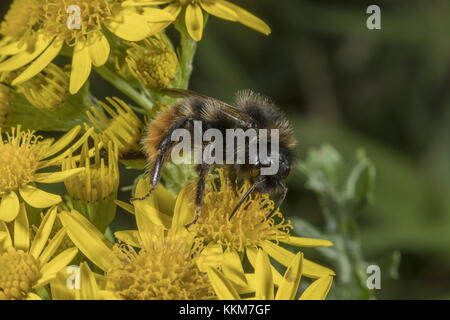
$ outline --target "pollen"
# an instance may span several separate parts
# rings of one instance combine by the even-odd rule
[[[111,9],[111,3],[107,0],[43,0],[43,13],[44,17],[43,28],[49,34],[55,35],[61,40],[66,41],[67,44],[71,45],[75,45],[78,39],[93,32],[101,30],[101,25],[104,20],[110,18],[112,14]],[[79,18],[79,29],[75,28],[71,29],[66,26],[69,18],[76,22]],[[69,6],[72,6],[79,9],[79,14],[75,10],[71,13],[67,13]]]
[[[270,199],[268,194],[262,194],[254,193],[243,203],[233,217],[229,218],[236,205],[248,189],[250,184],[246,183],[236,192],[234,187],[230,184],[224,170],[218,169],[218,180],[216,175],[210,175],[208,179],[209,183],[209,187],[205,194],[201,216],[198,222],[189,228],[204,239],[205,243],[216,243],[222,245],[222,247],[236,250],[241,252],[247,247],[256,247],[266,240],[278,241],[289,237],[290,231],[293,228],[290,221],[286,222],[282,214],[278,210],[271,215],[275,203]]]
[[[13,38],[19,38],[24,35],[27,31],[31,30],[40,20],[41,10],[41,6],[40,1],[32,0],[14,0],[9,9],[3,21],[0,26],[0,34]]]
[[[42,137],[34,135],[34,131],[21,131],[20,125],[16,128],[12,128],[11,131],[6,133],[6,140],[0,139],[0,196],[8,192],[16,189],[33,181],[33,176],[38,167],[39,161],[45,148],[45,145],[40,145],[39,142]],[[0,135],[2,133],[0,127]]]
[[[115,268],[108,273],[107,277],[114,285],[116,291],[123,299],[138,300],[199,300],[210,299],[214,297],[213,290],[205,273],[200,272],[196,264],[196,257],[202,248],[200,242],[193,242],[178,236],[170,236],[166,238],[153,238],[152,242],[147,244],[138,252],[130,246],[122,244],[114,246],[114,252],[120,262]]]
[[[162,35],[157,35],[146,39],[139,44],[133,43],[131,44],[131,48],[127,50],[127,56],[125,59],[131,74],[144,85],[149,88],[167,88],[175,77],[177,72],[178,60],[176,54]]]
[[[17,300],[25,298],[39,278],[39,269],[38,264],[34,257],[27,253],[21,250],[17,250],[13,248],[10,248],[0,256],[0,300]]]
[[[53,110],[63,105],[69,93],[69,78],[68,74],[55,64],[51,63],[40,73],[31,79],[23,83],[18,86],[18,91],[24,94],[28,101],[35,107],[42,110]]]

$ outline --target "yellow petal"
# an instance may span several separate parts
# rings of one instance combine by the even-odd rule
[[[19,213],[20,208],[19,201],[17,194],[13,191],[9,191],[11,192],[5,194],[1,199],[0,208],[0,220],[7,221],[5,222],[10,222],[14,220],[17,216]]]
[[[27,185],[19,189],[20,194],[25,201],[30,205],[35,208],[46,208],[59,203],[62,201],[61,196],[57,195],[43,191],[31,185]]]
[[[332,276],[327,276],[320,278],[312,283],[302,294],[299,299],[300,300],[324,300],[326,297],[330,289],[332,284],[333,278]]]
[[[80,266],[80,284],[81,282],[80,291],[80,300],[98,300],[99,298],[98,293],[99,289],[94,275],[86,262],[82,262]]]
[[[57,208],[55,207],[50,210],[47,213],[44,217],[36,234],[34,238],[30,249],[30,253],[33,257],[37,259],[40,255],[48,240],[54,224],[56,217],[57,212]]]
[[[75,300],[75,290],[67,288],[67,281],[69,276],[64,269],[57,273],[57,274],[55,278],[51,280],[50,286],[51,290],[52,298],[54,300]]]
[[[270,27],[263,21],[249,12],[234,4],[230,2],[224,0],[220,0],[220,3],[226,6],[232,10],[236,13],[238,17],[238,21],[246,26],[264,34],[268,36],[271,32]]]
[[[319,247],[324,247],[333,246],[333,244],[331,241],[327,240],[320,239],[306,238],[291,236],[287,239],[283,239],[279,241],[291,245],[299,247],[312,247],[310,248]]]
[[[164,8],[163,10],[169,13],[174,17],[177,18],[180,13],[182,9],[181,5],[175,1]]]
[[[147,22],[168,22],[172,22],[175,18],[174,16],[167,11],[155,8],[142,8],[142,14],[144,18],[145,18]]]
[[[0,221],[0,235],[2,235],[0,238],[0,253],[8,248],[13,246],[13,244],[9,230],[8,226],[4,222]]]
[[[256,283],[255,294],[255,298],[258,300],[274,300],[274,287],[271,269],[271,264],[268,256],[263,250],[259,250],[257,256],[255,270]]]
[[[20,52],[25,50],[25,47],[24,47],[22,42],[20,41],[16,41],[18,42],[13,42],[5,44],[0,47],[0,55],[14,55]]]
[[[234,250],[227,250],[224,254],[222,267],[225,277],[234,283],[238,287],[242,288],[246,288],[248,285],[245,277],[245,273],[243,269],[241,260],[238,253]]]
[[[177,197],[173,215],[171,228],[184,228],[184,226],[192,221],[195,213],[192,198],[192,190],[195,190],[195,182],[189,182],[184,186],[180,192]]]
[[[70,154],[75,150],[79,148],[87,139],[90,136],[94,129],[95,128],[91,127],[84,133],[82,137],[75,142],[71,144],[70,148],[66,150],[62,153],[55,157],[50,160],[40,162],[41,165],[39,167],[40,169],[58,164]],[[59,140],[64,140],[64,143],[69,143],[69,137],[66,138],[66,135]],[[72,158],[76,160],[78,156]]]
[[[298,252],[296,255],[291,264],[287,269],[283,278],[283,280],[277,292],[275,299],[278,300],[290,300],[294,299],[298,289],[300,283],[302,272],[303,257],[303,253]]]
[[[92,61],[90,55],[89,49],[85,41],[79,40],[75,46],[72,59],[72,66],[70,80],[70,94],[76,94],[81,88],[84,85],[90,74],[92,66]]]
[[[35,174],[34,179],[36,182],[43,183],[55,183],[62,182],[71,177],[80,174],[80,173],[85,171],[85,170],[84,166],[83,168],[76,168],[63,171],[55,172],[41,173]]]
[[[140,41],[152,34],[151,31],[147,25],[146,19],[141,15],[133,8],[123,8],[114,13],[114,17],[104,23],[107,28],[114,34],[120,38],[129,41]]]
[[[261,245],[262,247],[270,256],[283,265],[287,267],[291,264],[295,256],[295,254],[281,247],[270,241],[264,241]],[[320,265],[313,262],[307,259],[303,259],[303,275],[308,277],[317,278],[324,276],[336,274],[332,270]]]
[[[210,267],[207,272],[209,278],[212,286],[216,293],[219,299],[224,300],[239,300],[240,297],[236,290],[233,286],[231,282],[215,269]]]
[[[82,251],[84,255],[104,271],[108,271],[112,266],[113,261],[112,250],[112,245],[99,230],[94,227],[89,221],[76,211],[72,211],[71,213],[63,212],[60,214],[60,218],[63,224],[66,228],[67,233],[76,246]]]
[[[141,245],[140,246],[139,232],[135,230],[126,230],[122,231],[119,231],[114,233],[114,235],[117,239],[126,243],[134,247],[140,247]]]
[[[211,242],[202,251],[198,257],[196,263],[198,267],[201,272],[207,272],[207,269],[210,267],[216,268],[222,265],[224,261],[223,249],[221,245]]]
[[[28,293],[25,300],[42,300],[42,298],[36,294],[31,292],[29,293]]]
[[[96,32],[89,41],[88,47],[89,53],[91,59],[93,64],[98,67],[103,65],[107,62],[110,52],[110,46],[108,41],[102,32]]]
[[[331,276],[336,275],[334,271],[330,269],[318,264],[307,259],[303,259],[303,275],[310,278],[319,278],[327,276]]]
[[[78,252],[78,248],[71,248],[65,250],[58,255],[53,259],[46,264],[41,268],[41,278],[38,282],[33,288],[37,288],[47,284],[56,277],[57,273],[62,270],[74,259]]]
[[[27,64],[32,61],[40,55],[48,46],[52,42],[53,38],[48,38],[40,34],[36,39],[35,47],[33,52],[23,51],[13,56],[4,62],[0,63],[0,72],[15,70]]]
[[[174,196],[161,184],[160,183],[155,191],[155,196],[160,212],[161,212],[169,216],[172,216],[174,211],[176,200]]]
[[[17,85],[22,83],[30,79],[36,75],[49,65],[52,60],[59,54],[63,45],[63,41],[55,41],[49,45],[41,55],[17,77],[12,81],[11,85]]]
[[[114,201],[118,206],[131,214],[135,214],[134,210],[135,210],[134,206],[127,202],[122,201],[118,200],[114,200]]]
[[[248,258],[250,262],[254,269],[256,266],[256,261],[258,253],[258,249],[249,247],[247,248],[246,249],[246,253]],[[271,270],[274,284],[278,286],[282,283],[283,279],[282,275],[277,271],[275,267],[271,266]],[[248,282],[251,287],[255,288],[255,282],[249,283],[251,282]]]
[[[153,194],[146,199],[142,201],[134,201],[136,220],[139,231],[141,235],[145,232],[151,234],[157,230],[161,228],[167,229],[169,221],[164,216],[159,210],[158,204],[155,198],[155,194]],[[148,192],[149,188],[149,184],[148,179],[140,179],[137,184],[136,187],[135,197],[142,197]],[[143,238],[144,242],[147,241]]]
[[[78,125],[73,128],[62,137],[55,142],[55,143],[51,145],[47,151],[44,156],[44,159],[49,157],[59,152],[67,146],[73,141],[80,131],[82,127]]]
[[[25,204],[21,201],[19,213],[17,217],[14,222],[14,247],[23,251],[28,252],[29,247],[30,243],[30,237],[29,224]]]
[[[65,228],[61,228],[47,245],[40,256],[39,255],[38,259],[42,266],[43,265],[49,261],[50,259],[56,252],[63,240],[66,235]]]
[[[203,1],[200,3],[202,8],[209,13],[220,18],[232,21],[237,21],[238,17],[234,10],[231,9],[224,4],[219,1],[216,1],[210,2]]]
[[[186,13],[185,17],[186,27],[188,32],[192,39],[199,42],[202,38],[204,25],[203,16],[202,10],[199,5],[190,3],[186,8]]]

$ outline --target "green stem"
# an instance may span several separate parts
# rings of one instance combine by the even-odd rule
[[[125,80],[120,77],[105,66],[95,68],[95,71],[104,79],[113,85],[117,89],[125,94],[137,104],[145,110],[149,111],[153,108],[153,104],[147,97],[144,93],[138,91],[134,88]]]
[[[181,76],[179,82],[176,86],[178,88],[187,89],[189,85],[189,81],[193,70],[193,62],[196,52],[198,46],[197,42],[192,39],[187,32],[184,23],[177,23],[176,28],[180,34],[180,40],[179,59],[181,71]]]

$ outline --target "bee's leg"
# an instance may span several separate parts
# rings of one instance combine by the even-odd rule
[[[284,200],[286,197],[288,190],[288,189],[285,183],[280,183],[280,185],[282,188],[282,192],[280,197],[276,204],[276,205],[271,212],[267,217],[266,219],[269,219],[280,207],[284,201]]]
[[[237,176],[236,171],[233,165],[229,165],[227,168],[228,183],[229,187],[233,190],[233,192],[236,197],[238,196],[237,183]]]
[[[191,119],[184,119],[170,128],[159,146],[158,150],[158,154],[153,164],[150,175],[150,189],[143,197],[133,198],[130,201],[132,202],[137,200],[140,201],[146,200],[156,189],[161,177],[161,172],[165,161],[168,157],[172,147],[176,142],[172,141],[171,137],[173,132],[177,129],[184,128]]]
[[[197,166],[197,171],[199,176],[198,181],[196,186],[195,209],[195,215],[194,220],[186,225],[184,226],[188,229],[191,226],[195,224],[197,222],[201,215],[201,210],[204,196],[205,188],[205,183],[206,177],[209,171],[210,165],[205,163],[201,164]]]
[[[232,218],[241,206],[248,198],[254,190],[263,180],[262,179],[260,180],[256,180],[247,191],[237,204],[231,214],[229,218],[230,219]]]

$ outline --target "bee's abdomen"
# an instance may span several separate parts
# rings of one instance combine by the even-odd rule
[[[163,111],[159,113],[155,119],[149,123],[143,141],[143,147],[146,154],[150,161],[153,161],[156,157],[158,155],[160,146],[163,140],[167,135],[169,131],[173,124],[177,122],[180,119],[179,108],[175,106]]]

